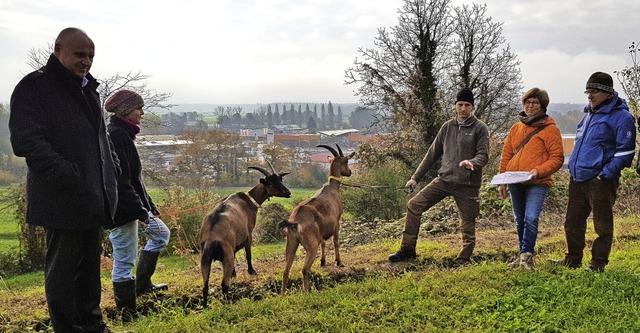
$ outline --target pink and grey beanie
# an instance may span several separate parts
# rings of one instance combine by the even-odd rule
[[[137,93],[133,91],[129,90],[120,90],[115,93],[107,99],[104,106],[107,112],[111,112],[117,115],[121,116],[125,116],[131,112],[136,109],[144,106],[144,102],[142,97]]]

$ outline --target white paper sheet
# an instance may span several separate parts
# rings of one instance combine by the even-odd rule
[[[524,171],[517,171],[515,172],[507,172],[500,174],[495,175],[492,179],[490,184],[494,185],[507,184],[512,184],[525,182],[534,178],[528,172]]]

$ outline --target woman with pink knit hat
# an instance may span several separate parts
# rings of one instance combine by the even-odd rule
[[[150,279],[155,270],[160,251],[169,243],[170,232],[164,222],[159,218],[160,214],[147,192],[142,179],[142,166],[134,140],[140,129],[144,103],[143,98],[132,90],[120,90],[107,99],[104,106],[107,112],[112,114],[107,128],[120,162],[122,173],[118,180],[118,203],[114,220],[117,226],[110,230],[109,238],[113,248],[113,263],[112,278],[116,307],[123,312],[123,318],[130,319],[136,315],[136,294],[168,289],[166,284],[153,284]],[[147,243],[140,252],[135,278],[132,274],[138,248],[138,234],[147,238]]]

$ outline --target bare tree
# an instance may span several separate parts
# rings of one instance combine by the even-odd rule
[[[505,119],[504,115],[513,111],[522,88],[519,63],[502,36],[502,24],[493,22],[486,14],[486,5],[452,7],[450,0],[404,0],[404,6],[399,11],[398,25],[388,29],[380,28],[374,42],[375,48],[358,50],[361,58],[354,61],[354,65],[346,70],[346,84],[358,84],[357,94],[364,105],[379,109],[377,125],[386,120],[392,120],[393,144],[386,146],[382,155],[390,155],[410,166],[420,159],[434,138],[443,122],[453,115],[452,108],[453,96],[462,87],[471,87],[476,95],[476,115],[492,126],[495,132],[511,123],[513,118]]]
[[[286,147],[281,143],[277,142],[273,142],[263,146],[262,151],[264,158],[272,162],[276,170],[294,170],[293,166],[295,161],[295,150]]]
[[[640,73],[640,64],[638,61],[638,54],[640,51],[640,42],[637,44],[633,41],[629,47],[629,51],[632,62],[631,66],[627,67],[620,71],[614,71],[621,86],[623,91],[627,97],[631,111],[636,118],[640,117]]]
[[[98,90],[103,104],[112,93],[125,88],[133,90],[140,94],[144,98],[146,108],[156,108],[169,109],[176,105],[165,103],[174,94],[170,93],[158,92],[147,87],[147,79],[152,76],[143,74],[139,71],[136,73],[131,71],[124,75],[116,74],[112,76],[102,79],[96,76],[96,78],[100,83]],[[32,48],[28,53],[27,63],[32,69],[36,70],[46,65],[48,59],[55,49],[51,43],[45,48],[36,49]]]
[[[486,15],[487,5],[472,4],[454,8],[455,37],[450,49],[448,61],[450,61],[448,68],[449,75],[444,78],[450,82],[443,82],[443,86],[449,91],[448,100],[453,100],[455,92],[460,88],[467,87],[473,90],[476,98],[475,109],[475,115],[488,125],[492,133],[505,133],[517,118],[517,112],[520,108],[519,99],[522,88],[522,79],[518,61],[516,55],[512,53],[502,33],[502,23],[493,22],[491,17]]]
[[[176,182],[191,186],[198,187],[206,183],[208,179],[213,179],[220,180],[223,174],[228,174],[233,176],[237,176],[237,171],[239,167],[237,161],[238,154],[243,150],[243,145],[238,135],[218,130],[211,131],[188,131],[183,133],[179,138],[186,141],[188,144],[177,145],[172,148],[175,158],[171,166],[172,170],[172,176]]]
[[[437,98],[438,87],[436,80],[443,68],[440,54],[444,53],[452,30],[452,22],[449,16],[449,0],[406,0],[402,9],[399,10],[399,24],[389,29],[379,28],[378,35],[374,40],[375,48],[368,49],[360,48],[358,52],[362,58],[354,60],[354,67],[346,69],[346,84],[361,84],[356,92],[362,102],[367,106],[379,109],[389,109],[389,114],[382,113],[382,118],[391,117],[399,129],[422,138],[421,143],[427,146],[433,139],[443,121],[442,108]],[[415,142],[415,137],[411,140],[397,136],[398,143]]]

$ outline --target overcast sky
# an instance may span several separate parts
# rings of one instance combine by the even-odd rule
[[[148,88],[173,94],[170,103],[210,103],[217,104],[295,102],[345,103],[358,101],[353,92],[356,86],[344,85],[344,71],[355,61],[358,47],[372,47],[378,28],[397,26],[397,9],[403,5],[403,0],[226,0],[204,1],[112,0],[108,1],[42,0],[34,1],[2,0],[0,7],[0,102],[7,103],[15,85],[30,69],[26,63],[30,48],[46,48],[63,28],[73,26],[85,30],[96,44],[96,54],[91,72],[96,77],[107,77],[132,71],[153,75],[148,82]],[[497,22],[504,22],[503,34],[519,58],[525,87],[536,86],[548,90],[552,102],[585,103],[584,85],[591,72],[621,70],[632,62],[627,50],[632,41],[640,42],[640,0],[599,1],[579,0],[492,0],[487,2],[489,15]],[[621,90],[616,79],[615,88]]]

